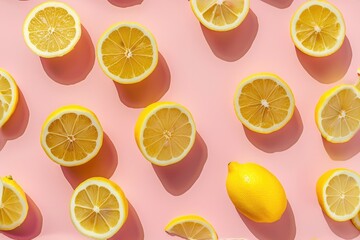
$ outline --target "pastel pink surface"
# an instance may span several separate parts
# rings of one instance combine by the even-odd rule
[[[349,223],[336,223],[324,216],[317,202],[314,185],[321,174],[331,168],[344,167],[359,171],[360,135],[348,144],[334,145],[323,141],[314,123],[314,108],[321,94],[326,90],[339,83],[353,83],[357,80],[356,71],[360,64],[359,0],[331,0],[344,15],[347,28],[346,39],[342,48],[336,54],[325,59],[314,59],[296,51],[289,34],[289,23],[292,15],[303,0],[252,0],[249,15],[240,27],[230,33],[214,33],[201,26],[193,14],[188,1],[160,0],[90,0],[64,0],[78,12],[83,25],[83,36],[73,52],[61,59],[41,59],[30,51],[23,40],[22,25],[27,14],[34,6],[44,1],[33,0],[24,1],[2,0],[0,10],[0,27],[2,34],[0,41],[0,66],[10,72],[16,80],[21,91],[19,106],[11,120],[0,132],[0,175],[12,175],[24,189],[31,200],[30,222],[35,224],[33,228],[26,225],[14,232],[0,235],[0,239],[33,239],[85,239],[73,227],[69,214],[69,202],[73,189],[80,181],[95,175],[109,177],[122,187],[131,205],[128,221],[114,239],[135,240],[173,239],[162,230],[169,220],[178,215],[191,214],[201,215],[214,225],[220,238],[243,237],[250,239],[351,239],[359,238],[359,232]],[[176,101],[186,106],[192,113],[197,126],[197,141],[190,155],[183,163],[167,168],[154,167],[143,158],[134,141],[134,127],[139,111],[148,104],[157,100]],[[95,59],[96,42],[107,27],[119,21],[136,21],[148,27],[156,37],[161,56],[155,73],[141,84],[133,86],[123,86],[114,83],[104,75]],[[39,138],[42,124],[51,111],[65,104],[80,104],[93,110],[97,115],[105,131],[104,148],[96,160],[75,169],[62,168],[49,160],[41,148]],[[281,131],[272,135],[262,136],[246,130],[237,119],[233,110],[232,99],[237,85],[245,76],[262,71],[274,72],[285,79],[294,92],[297,110],[291,122]],[[274,224],[260,224],[254,223],[239,215],[228,198],[225,187],[227,165],[229,161],[256,162],[266,167],[278,177],[286,191],[289,205],[282,219]]]

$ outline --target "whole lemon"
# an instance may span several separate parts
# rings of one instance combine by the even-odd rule
[[[280,219],[287,207],[287,201],[286,194],[283,187],[278,179],[273,174],[263,167],[254,163],[247,163],[241,164],[237,162],[230,162],[228,165],[228,172],[226,184],[228,195],[238,211],[253,221],[258,222],[269,223],[274,222]]]

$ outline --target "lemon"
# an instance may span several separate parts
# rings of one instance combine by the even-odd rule
[[[194,121],[190,111],[180,104],[172,102],[158,102],[150,105],[141,112],[136,123],[135,130],[135,136],[136,142],[143,156],[153,164],[161,166],[171,165],[180,161],[189,153],[195,141],[196,129]]]
[[[71,198],[70,209],[71,220],[78,231],[87,237],[98,239],[110,239],[120,229],[126,220],[128,215],[128,202],[121,188],[115,183],[105,178],[99,177],[93,177],[82,182],[74,191]]]
[[[98,41],[97,50],[97,58],[101,68],[107,76],[118,83],[127,84],[131,84],[139,82],[143,80],[153,72],[158,62],[158,50],[156,40],[150,31],[140,24],[132,22],[120,22],[108,28]]]
[[[357,132],[360,127],[360,91],[355,86],[343,84],[334,87],[324,93],[320,98],[315,109],[315,120],[318,128],[324,138],[328,141],[334,143],[341,143],[349,141]]]
[[[195,215],[187,215],[183,216],[180,216],[173,219],[165,226],[165,231],[171,234],[190,240],[217,240],[218,238],[215,230],[213,226],[206,220],[203,217]]]
[[[75,105],[69,105],[61,107],[49,115],[42,127],[41,136],[41,144],[48,157],[57,163],[64,166],[75,166],[83,164],[95,157],[101,148],[103,140],[103,131],[99,121],[94,113],[90,110],[81,106]]]
[[[250,0],[210,0],[206,1],[202,0],[190,0],[191,7],[194,13],[197,18],[203,25],[209,29],[216,31],[228,31],[233,29],[240,25],[248,14],[250,6]]]
[[[65,55],[73,49],[80,38],[81,34],[81,25],[79,17],[75,11],[71,7],[64,3],[58,2],[48,1],[37,6],[29,13],[25,20],[23,28],[23,33],[26,44],[34,53],[42,57],[47,58],[59,57]]]
[[[269,223],[274,222],[280,219],[287,207],[287,198],[283,187],[278,179],[273,174],[263,167],[254,163],[247,163],[241,164],[237,162],[230,162],[228,166],[228,173],[226,181],[226,186],[228,195],[238,211],[253,221],[258,222]]]
[[[239,120],[249,129],[255,132],[266,134],[271,133],[280,129],[288,123],[292,117],[295,107],[295,100],[292,91],[285,81],[275,74],[264,72],[266,73],[259,73],[251,75],[241,81],[237,88],[234,98],[234,106],[235,112]]]
[[[330,55],[337,51],[343,44],[345,37],[345,23],[341,12],[331,3],[325,0],[309,0],[300,6],[292,17],[290,27],[291,37],[296,47],[305,54],[316,57],[322,57]]]
[[[359,217],[360,211],[355,217],[351,219],[351,221],[356,228],[360,231],[360,215]]]
[[[7,122],[14,112],[16,108],[18,101],[18,95],[19,95],[17,86],[15,81],[11,75],[6,71],[5,70],[0,68],[0,129]]]
[[[0,178],[0,230],[10,230],[14,229],[22,224],[26,218],[28,213],[28,204],[27,200],[26,195],[21,187],[13,180],[11,176],[10,176]]]
[[[323,211],[332,219],[336,221],[346,221],[356,217],[360,209],[360,176],[356,172],[346,169],[333,169],[324,173],[318,180],[316,186],[316,190],[318,201]]]

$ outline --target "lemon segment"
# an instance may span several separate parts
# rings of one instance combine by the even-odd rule
[[[334,143],[343,143],[348,141],[356,134],[360,127],[360,92],[354,85],[342,85],[336,86],[325,92],[320,98],[315,109],[315,120],[318,128],[323,137],[328,141]]]
[[[15,81],[11,75],[6,71],[5,70],[0,68],[0,128],[4,126],[4,125],[10,118],[14,112],[16,108],[18,101],[19,95],[17,86]]]
[[[42,57],[47,58],[59,57],[65,55],[73,49],[81,37],[81,26],[80,19],[76,12],[71,7],[64,3],[49,1],[36,6],[28,15],[25,20],[23,28],[23,33],[26,44],[34,53]]]
[[[128,215],[128,202],[121,188],[115,183],[105,178],[99,177],[95,177],[84,181],[75,189],[71,198],[70,209],[71,220],[78,231],[88,237],[98,239],[107,239],[112,237],[122,226],[126,220]]]
[[[51,113],[44,123],[41,132],[41,143],[42,147],[50,159],[63,166],[75,166],[83,164],[95,157],[101,148],[103,141],[103,131],[99,121],[94,113],[90,110],[81,106],[72,105],[62,107]]]
[[[107,29],[100,39],[97,46],[97,58],[101,68],[107,76],[118,83],[127,84],[132,84],[142,81],[152,73],[157,65],[158,61],[158,50],[155,38],[149,30],[137,23],[129,22],[120,22]]]
[[[318,201],[323,211],[332,219],[336,221],[346,221],[351,219],[355,217],[358,213],[360,209],[360,176],[356,172],[346,169],[333,169],[324,173],[318,180],[316,186],[316,190]]]
[[[11,176],[6,177],[2,177],[0,180],[0,230],[10,230],[14,229],[22,224],[25,220],[28,213],[28,204],[27,200],[26,195],[20,186],[13,180]]]
[[[190,151],[195,141],[196,129],[194,121],[190,111],[180,104],[172,102],[157,102],[146,107],[140,114],[136,123],[135,130],[135,137],[137,145],[145,158],[155,165],[164,166],[173,164],[182,160]]]
[[[180,216],[173,219],[165,226],[165,231],[171,234],[190,240],[218,240],[217,234],[214,228],[208,221],[201,217],[196,215],[186,215],[184,216]]]
[[[293,115],[295,107],[295,100],[292,92],[290,88],[286,83],[286,82],[276,75],[271,73],[258,73],[250,76],[241,81],[237,88],[234,98],[234,106],[235,112],[239,120],[249,129],[258,133],[268,134],[278,130],[285,126],[290,120]]]
[[[199,21],[206,27],[211,30],[218,31],[228,31],[233,29],[240,25],[248,14],[250,6],[250,0],[190,0],[192,10]]]
[[[345,23],[341,12],[331,3],[325,0],[310,0],[306,2],[296,11],[291,20],[290,29],[292,39],[296,47],[305,54],[316,57],[322,57],[330,55],[336,52],[342,45],[345,38]]]

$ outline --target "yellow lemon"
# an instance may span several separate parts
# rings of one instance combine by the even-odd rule
[[[218,238],[215,230],[213,226],[206,220],[203,217],[195,215],[187,215],[183,216],[180,216],[173,219],[166,225],[165,230],[167,232],[170,234],[175,235],[188,240],[217,240]]]
[[[73,49],[80,38],[81,34],[81,25],[80,20],[76,12],[71,7],[64,3],[58,2],[48,1],[37,6],[29,13],[25,20],[23,28],[23,34],[27,45],[33,52],[42,57],[47,58],[59,57],[65,55]]]
[[[121,188],[114,182],[102,177],[94,177],[84,181],[75,189],[71,198],[70,209],[71,220],[78,231],[84,235],[96,239],[108,239],[115,235],[122,226],[126,220],[128,215],[128,202]]]
[[[353,171],[346,169],[333,169],[324,173],[318,180],[316,186],[316,190],[318,201],[323,211],[332,219],[336,221],[346,221],[356,217],[360,209],[360,178],[359,174]]]
[[[135,137],[137,145],[145,158],[155,165],[164,166],[173,164],[182,160],[190,151],[195,141],[196,131],[195,123],[189,110],[177,103],[171,102],[157,102],[146,107],[140,114],[136,123],[135,130]]]
[[[246,163],[242,164],[235,162],[231,162],[228,166],[228,173],[226,181],[226,186],[228,195],[238,211],[253,221],[258,222],[269,223],[274,222],[280,219],[287,207],[287,198],[283,187],[279,180],[270,172],[260,165],[253,163]]]
[[[0,68],[0,128],[8,121],[14,112],[16,108],[18,101],[19,95],[17,86],[15,81],[11,75],[6,71],[5,70]]]

